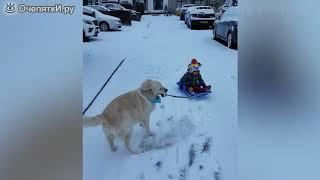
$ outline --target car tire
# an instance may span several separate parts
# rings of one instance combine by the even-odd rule
[[[83,33],[83,42],[88,42],[89,38],[87,37],[86,36],[84,30]]]
[[[190,19],[189,23],[189,27],[192,31],[194,28],[192,24],[192,21]]]
[[[108,23],[106,22],[101,22],[99,25],[100,30],[102,31],[106,31],[110,30],[110,27]]]
[[[213,39],[216,40],[217,40],[216,32],[216,28],[214,26],[213,29]]]
[[[229,32],[227,36],[227,43],[226,43],[228,48],[234,49],[235,46],[234,45],[233,37],[231,32]]]

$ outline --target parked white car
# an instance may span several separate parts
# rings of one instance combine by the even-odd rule
[[[196,6],[188,9],[187,20],[187,24],[190,29],[192,29],[197,26],[203,26],[208,27],[212,26],[212,25],[215,20],[215,13],[212,7],[208,6]]]
[[[95,16],[97,20],[101,31],[107,31],[111,29],[114,30],[120,29],[122,25],[121,20],[119,18],[103,14],[97,10],[93,8],[87,6],[83,6],[83,11],[90,11],[95,13]]]
[[[95,18],[85,15],[83,15],[83,40],[84,42],[89,40],[90,37],[97,36],[99,32],[98,28],[94,23]]]
[[[191,7],[187,7],[185,13],[185,18],[184,18],[186,26],[188,23],[188,13],[190,13],[190,9],[193,9],[191,8],[196,6],[189,6]]]
[[[185,20],[185,16],[186,10],[190,7],[196,6],[193,4],[185,4],[184,6],[183,4],[180,10],[180,20]]]

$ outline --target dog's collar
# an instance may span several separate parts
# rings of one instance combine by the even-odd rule
[[[161,98],[158,96],[155,97],[157,98],[151,98],[147,97],[147,98],[150,102],[154,104],[157,103],[161,103]]]
[[[140,91],[150,102],[154,104],[159,103],[161,103],[161,99],[157,94],[156,98],[151,98],[146,95],[143,91],[143,90],[140,89]]]

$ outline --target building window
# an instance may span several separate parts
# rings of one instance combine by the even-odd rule
[[[163,10],[163,0],[153,0],[154,4],[154,10]]]

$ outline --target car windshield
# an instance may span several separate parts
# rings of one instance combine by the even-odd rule
[[[90,11],[93,12],[97,15],[101,15],[102,13],[95,9],[91,7],[86,6],[83,8],[88,10],[86,11]]]
[[[113,4],[112,8],[113,7],[117,9],[123,10],[126,9],[122,6],[118,4]]]
[[[109,9],[113,9],[112,8],[114,9],[115,8],[113,4],[105,4],[105,7]]]
[[[91,11],[85,7],[83,7],[83,14],[86,15],[93,17],[96,17],[96,15],[94,11]]]
[[[97,10],[103,11],[107,11],[109,10],[105,7],[96,5],[88,5],[88,7],[91,7]]]

